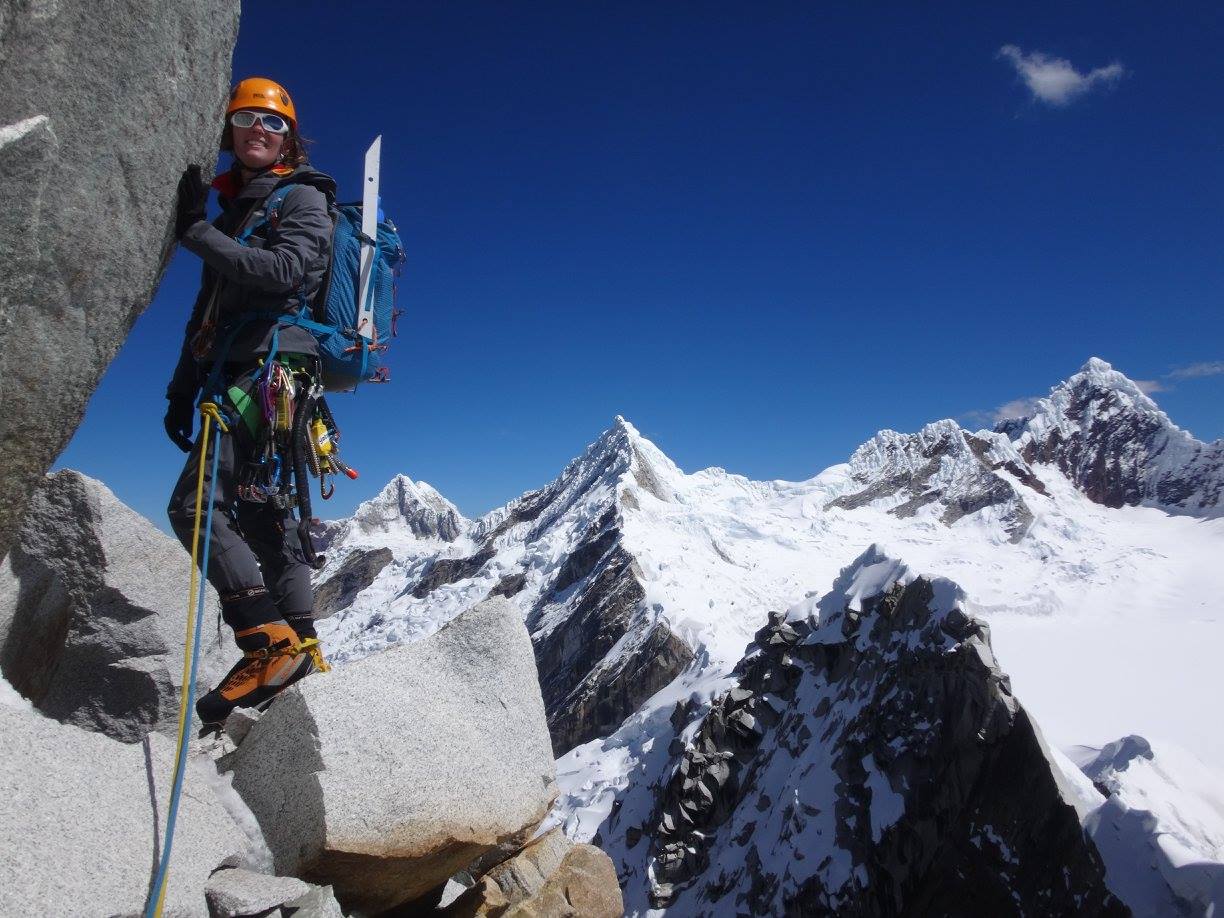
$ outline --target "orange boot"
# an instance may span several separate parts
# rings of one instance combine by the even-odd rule
[[[316,641],[299,642],[296,632],[284,621],[276,621],[235,632],[235,641],[245,654],[217,686],[196,702],[196,711],[204,725],[220,725],[236,707],[254,707],[270,699],[285,688],[314,671],[327,669]]]

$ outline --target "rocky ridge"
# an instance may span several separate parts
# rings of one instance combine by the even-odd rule
[[[1075,807],[1039,732],[1015,699],[992,654],[987,627],[964,611],[961,591],[950,582],[917,577],[901,563],[872,548],[847,569],[818,607],[819,617],[773,615],[738,668],[739,681],[705,716],[661,794],[659,822],[652,832],[652,904],[676,915],[755,914],[1010,914],[1018,903],[1048,913],[1125,915],[1128,911],[1107,891],[1101,859],[1083,835]]]
[[[758,609],[783,608],[833,581],[837,569],[883,532],[890,547],[904,545],[931,574],[964,573],[994,615],[1014,607],[1047,616],[1061,609],[1062,598],[1144,597],[1112,582],[1129,583],[1148,554],[1167,555],[1167,547],[1131,541],[1140,533],[1121,530],[1055,465],[1027,457],[1008,431],[964,432],[951,422],[937,422],[912,435],[882,431],[849,461],[805,482],[756,482],[713,468],[687,476],[621,418],[551,483],[476,521],[465,534],[431,557],[424,553],[388,572],[341,615],[325,640],[355,660],[434,615],[423,634],[489,594],[515,601],[533,636],[555,752],[562,753],[564,795],[557,819],[575,839],[590,840],[613,855],[633,914],[650,908],[645,853],[661,830],[657,785],[684,749],[668,749],[678,731],[690,743],[692,716],[710,706],[709,693],[721,688],[758,624],[740,632]],[[1011,717],[1012,733],[1034,725],[1023,709]],[[660,877],[676,859],[674,850],[656,858]],[[1061,895],[1033,885],[1018,887],[1024,895]],[[682,887],[671,908],[684,910],[689,890]],[[1059,780],[1047,756],[1034,765]],[[978,850],[986,844],[979,832],[966,843]],[[1006,777],[1009,793],[1031,791]],[[662,663],[655,673],[632,664]]]
[[[316,619],[326,618],[349,606],[361,592],[371,586],[382,572],[393,561],[393,552],[388,548],[356,549],[346,554],[344,560],[315,592],[314,615]]]

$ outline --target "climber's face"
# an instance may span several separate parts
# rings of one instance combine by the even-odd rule
[[[278,160],[286,135],[274,133],[266,129],[260,119],[256,119],[250,127],[240,127],[232,125],[234,153],[243,165],[251,169],[262,169],[272,165]]]

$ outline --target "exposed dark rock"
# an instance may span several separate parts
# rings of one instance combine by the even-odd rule
[[[506,532],[515,526],[536,520],[543,511],[552,497],[551,489],[541,489],[534,491],[528,492],[509,504],[507,515],[495,526],[488,531],[484,538],[487,543],[491,543]]]
[[[5,3],[0,16],[0,176],[0,402],[0,440],[10,445],[0,472],[0,558],[8,551],[30,496],[80,423],[88,399],[137,317],[151,301],[171,252],[174,204],[178,179],[187,163],[200,163],[208,173],[216,162],[238,22],[239,0],[115,0],[103,9],[84,3]],[[158,124],[156,145],[132,141],[147,135],[150,124]]]
[[[1016,701],[990,650],[988,628],[961,610],[959,590],[946,581],[917,578],[873,548],[844,572],[821,605],[819,625],[773,615],[738,668],[739,686],[717,700],[666,786],[654,845],[652,904],[700,915],[731,913],[806,915],[1128,914],[1105,887],[1101,858],[1085,836],[1039,733]],[[852,609],[850,597],[862,593],[865,583],[879,590]]]
[[[1011,458],[995,459],[993,455],[996,445],[972,434],[966,434],[965,439],[970,448],[978,459],[992,471],[1004,470],[1013,475],[1026,486],[1042,495],[1048,495],[1046,487],[1036,475],[1027,467]]]
[[[568,555],[550,589],[550,594],[555,596],[589,575],[598,563],[619,540],[618,515],[616,507],[611,507],[593,528],[594,535],[583,542]]]
[[[531,629],[542,690],[555,749],[560,754],[575,744],[566,745],[570,731],[557,725],[557,717],[568,725],[572,719],[567,702],[612,647],[625,633],[632,615],[638,608],[644,596],[641,586],[632,573],[633,558],[617,546],[610,551],[582,588],[565,620],[553,628],[544,631],[536,629],[547,603],[542,603],[528,616],[527,625]]]
[[[315,590],[314,614],[315,620],[326,618],[349,606],[361,591],[370,586],[381,572],[392,560],[393,556],[390,548],[355,550],[346,557],[340,569]]]
[[[664,623],[658,622],[609,663],[597,666],[567,695],[556,710],[550,711],[549,724],[555,750],[560,755],[578,745],[611,734],[654,693],[670,683],[693,659],[692,649]]]
[[[504,575],[495,586],[490,591],[490,596],[503,596],[507,598],[511,598],[519,593],[525,585],[526,579],[523,573]]]
[[[424,598],[440,587],[474,577],[496,554],[493,544],[489,544],[475,555],[466,558],[450,559],[437,559],[430,564],[422,578],[412,590],[412,595],[417,598]]]
[[[614,507],[609,509],[565,562],[552,585],[528,615],[554,747],[559,755],[579,744],[610,733],[649,696],[672,680],[692,659],[692,651],[661,622],[644,628],[614,660],[604,663],[605,655],[626,635],[644,597],[632,556],[620,545],[619,517]],[[562,622],[550,622],[547,616],[561,598],[568,609]]]

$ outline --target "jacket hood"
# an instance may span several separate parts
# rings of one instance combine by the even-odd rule
[[[334,179],[309,164],[300,165],[288,173],[280,174],[272,170],[260,174],[244,185],[241,181],[240,167],[236,162],[231,168],[217,175],[211,185],[224,199],[233,200],[243,197],[264,197],[273,189],[283,184],[309,184],[324,193],[329,199],[334,202],[337,188]]]
[[[281,179],[278,185],[291,183],[311,185],[325,194],[329,200],[335,201],[337,186],[333,178],[307,163],[296,168],[292,174]]]

